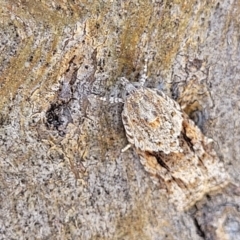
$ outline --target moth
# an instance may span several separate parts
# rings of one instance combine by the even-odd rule
[[[122,120],[126,133],[129,144],[121,151],[125,151],[132,146],[140,157],[140,160],[146,170],[151,176],[155,182],[159,183],[162,188],[166,191],[169,197],[169,201],[180,211],[186,210],[192,206],[210,191],[216,190],[227,185],[229,181],[229,177],[218,157],[213,147],[213,141],[204,135],[191,119],[181,109],[179,104],[159,90],[144,87],[145,77],[143,77],[139,83],[131,83],[125,78],[121,78],[121,82],[125,86],[126,92],[122,100],[116,100],[124,103],[122,115]]]
[[[184,211],[190,208],[208,192],[218,190],[224,187],[230,182],[230,178],[224,167],[223,163],[219,159],[213,147],[213,140],[205,136],[198,127],[181,108],[179,104],[160,90],[156,89],[151,89],[144,86],[146,79],[147,68],[145,64],[144,73],[138,82],[131,82],[123,76],[120,80],[125,89],[122,98],[109,98],[110,103],[123,103],[122,120],[129,144],[121,150],[123,152],[132,147],[139,156],[140,161],[155,183],[157,183],[167,194],[170,202],[175,206],[178,211]],[[106,101],[106,98],[99,99]]]

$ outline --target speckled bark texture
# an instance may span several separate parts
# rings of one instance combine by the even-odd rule
[[[240,120],[239,116],[240,102],[240,30],[240,3],[236,0],[210,1],[145,0],[119,1],[76,0],[68,1],[0,0],[0,143],[0,239],[80,239],[84,240],[107,239],[127,240],[194,239],[240,239],[240,192],[239,188],[240,174]],[[159,89],[171,98],[178,102],[187,115],[200,127],[204,135],[214,140],[214,148],[220,161],[231,178],[231,183],[216,192],[209,192],[188,211],[178,212],[172,207],[167,194],[162,192],[161,186],[154,184],[149,175],[140,163],[139,157],[132,148],[122,154],[121,150],[128,144],[121,118],[123,107],[121,103],[112,104],[100,101],[92,95],[109,98],[120,97],[123,90],[118,81],[119,77],[125,77],[131,81],[137,81],[143,70],[147,58],[148,69],[146,87]]]

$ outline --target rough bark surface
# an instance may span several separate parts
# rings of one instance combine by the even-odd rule
[[[0,0],[0,96],[0,239],[7,239],[132,239],[146,240],[173,239],[240,239],[240,191],[239,187],[240,123],[239,113],[240,105],[240,30],[240,3],[236,0],[210,1],[146,0],[118,1],[78,0],[66,1]],[[184,212],[177,212],[168,201],[168,195],[163,193],[160,186],[154,183],[139,161],[139,156],[131,149],[122,154],[121,150],[127,143],[121,117],[122,105],[99,101],[93,94],[103,97],[120,96],[122,91],[118,78],[125,77],[132,81],[137,81],[143,70],[145,58],[148,62],[147,86],[160,89],[180,104],[182,108],[201,129],[205,135],[213,139],[217,154],[231,178],[231,183],[217,192],[210,192],[189,210]]]

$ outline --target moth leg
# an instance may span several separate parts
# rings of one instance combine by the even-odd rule
[[[95,95],[93,95],[94,98],[100,100],[104,102],[117,103],[124,103],[124,102],[123,98],[113,97],[108,98],[104,97],[100,97]]]
[[[126,151],[133,146],[131,144],[127,144],[121,151],[121,152],[125,152]]]
[[[124,102],[123,98],[114,97],[110,97],[109,100],[110,103],[124,103]]]
[[[143,73],[139,81],[140,85],[143,86],[144,86],[145,83],[147,78],[147,59],[145,59],[144,70],[143,68]]]

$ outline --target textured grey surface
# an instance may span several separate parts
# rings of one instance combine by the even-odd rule
[[[213,237],[215,229],[204,228],[204,219],[200,213],[195,217],[194,211],[183,214],[176,213],[169,203],[166,195],[162,195],[158,186],[154,185],[140,163],[137,155],[131,150],[125,153],[120,152],[127,142],[121,120],[122,106],[117,104],[109,105],[90,97],[92,93],[106,97],[119,92],[118,77],[124,76],[133,81],[137,79],[143,68],[144,59],[148,56],[148,87],[158,87],[185,106],[185,110],[202,128],[205,134],[214,139],[217,152],[234,181],[239,181],[239,73],[239,17],[240,7],[237,1],[208,2],[208,1],[189,2],[183,1],[83,1],[79,2],[43,1],[1,1],[1,15],[0,26],[1,30],[0,123],[0,238],[5,239],[175,239],[201,239],[205,230]],[[239,215],[233,213],[222,229],[229,239],[235,239],[238,234]],[[227,201],[236,203],[231,211],[237,212],[238,204],[236,196],[230,191]],[[225,201],[224,192],[219,201]],[[195,211],[204,211],[204,205],[203,206]]]

